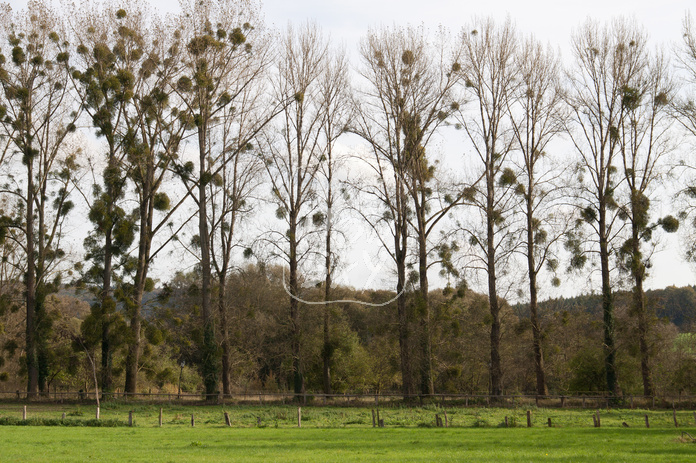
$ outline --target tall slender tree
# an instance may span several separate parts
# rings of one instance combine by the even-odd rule
[[[201,302],[200,309],[203,322],[203,338],[201,348],[201,370],[204,380],[206,396],[211,399],[217,391],[220,373],[218,343],[214,315],[211,304],[212,275],[211,267],[208,184],[214,179],[216,171],[211,162],[214,158],[211,140],[212,132],[220,123],[220,118],[227,107],[234,104],[232,99],[256,78],[254,74],[239,71],[247,68],[249,62],[255,62],[254,30],[261,23],[257,3],[250,0],[223,0],[218,2],[211,0],[183,2],[180,18],[182,47],[179,54],[180,74],[175,86],[181,105],[180,112],[186,115],[190,124],[190,131],[197,149],[197,165],[191,161],[181,163],[178,170],[185,185],[198,210],[198,229],[197,242],[200,252],[201,286]]]
[[[623,85],[621,102],[623,114],[619,128],[621,158],[623,170],[625,195],[627,199],[621,208],[620,217],[627,222],[630,229],[629,236],[619,250],[620,268],[631,276],[633,284],[633,301],[631,314],[637,318],[637,335],[640,353],[643,390],[645,397],[654,395],[651,364],[650,327],[651,314],[646,304],[644,286],[655,245],[652,234],[659,225],[667,232],[675,232],[679,224],[676,218],[669,215],[650,224],[651,204],[656,197],[658,187],[664,185],[667,157],[674,148],[669,129],[672,121],[668,113],[669,103],[674,93],[666,59],[661,53],[651,55],[644,49],[643,63],[632,79]]]
[[[14,195],[21,205],[10,225],[22,234],[13,233],[26,258],[25,284],[26,306],[26,364],[28,376],[27,390],[30,397],[46,391],[49,374],[49,339],[53,320],[46,307],[46,297],[57,290],[61,280],[57,265],[66,254],[61,247],[64,219],[74,205],[69,198],[76,161],[77,150],[68,143],[70,134],[75,131],[79,113],[69,83],[67,30],[56,12],[43,2],[33,1],[28,4],[28,9],[15,15],[9,14],[2,18],[3,37],[10,50],[7,59],[4,55],[0,59],[0,82],[2,89],[0,130],[12,146],[11,150],[21,155],[23,171],[16,188],[5,191]]]
[[[132,99],[141,82],[138,65],[143,55],[143,30],[144,12],[134,7],[129,12],[114,3],[98,7],[94,4],[86,3],[73,11],[76,59],[72,76],[74,87],[80,96],[84,108],[98,137],[104,140],[103,159],[95,159],[91,167],[96,170],[104,166],[100,174],[92,174],[99,179],[92,184],[92,197],[89,201],[89,218],[95,227],[85,240],[86,260],[90,265],[85,269],[83,279],[94,287],[98,300],[92,304],[91,313],[84,321],[82,328],[85,339],[97,338],[101,346],[101,386],[103,394],[113,391],[113,360],[116,349],[122,345],[127,328],[124,314],[118,310],[114,289],[125,281],[129,247],[135,239],[135,218],[125,209],[124,202],[128,193],[129,166],[126,160],[128,153],[128,119],[133,116]]]
[[[507,114],[509,103],[519,84],[515,62],[515,54],[518,43],[517,33],[509,17],[502,25],[496,25],[491,18],[476,22],[460,34],[463,45],[461,69],[461,81],[470,103],[459,109],[457,119],[473,148],[477,162],[476,178],[467,198],[479,211],[483,224],[483,229],[475,226],[464,228],[476,253],[477,266],[487,274],[489,307],[491,317],[490,334],[490,393],[495,396],[502,394],[502,370],[500,349],[501,333],[499,286],[498,280],[502,269],[501,265],[509,258],[514,247],[516,229],[509,219],[514,205],[512,191],[515,181],[514,171],[505,165],[513,145],[513,141]]]
[[[563,131],[566,112],[563,102],[560,79],[561,69],[560,59],[550,49],[546,49],[531,37],[522,43],[515,58],[515,64],[522,82],[510,99],[510,117],[516,149],[521,155],[515,192],[522,197],[521,210],[524,217],[524,235],[523,253],[526,259],[529,291],[529,309],[533,340],[533,350],[536,378],[536,390],[538,395],[547,395],[547,388],[542,345],[542,334],[538,302],[538,278],[545,265],[553,272],[559,266],[554,254],[554,248],[564,234],[566,219],[563,215],[561,202],[565,200],[561,187],[560,172],[547,151],[549,144]]]
[[[572,40],[573,64],[568,73],[567,102],[571,111],[573,128],[568,132],[577,152],[579,167],[581,221],[591,228],[593,249],[600,261],[602,304],[604,327],[603,343],[607,389],[615,396],[619,391],[616,367],[616,356],[614,298],[612,287],[612,254],[619,246],[618,242],[621,228],[617,214],[619,205],[616,190],[622,178],[617,172],[620,162],[621,128],[625,114],[622,103],[625,89],[636,77],[644,65],[646,37],[636,24],[623,20],[615,20],[604,26],[588,19],[574,34]]]
[[[289,321],[290,327],[293,385],[295,394],[303,393],[306,388],[301,355],[300,291],[300,270],[302,263],[306,261],[311,252],[310,239],[316,233],[308,228],[318,207],[318,198],[316,193],[318,172],[325,159],[325,149],[327,142],[323,128],[327,114],[326,102],[321,92],[322,77],[331,69],[327,66],[330,53],[330,44],[317,25],[309,23],[296,30],[290,25],[281,39],[278,66],[273,82],[276,100],[281,101],[289,97],[290,101],[283,109],[277,126],[269,126],[274,133],[267,132],[265,164],[272,187],[273,200],[277,207],[276,215],[287,228],[285,232],[274,232],[269,242],[273,244],[276,254],[283,257],[289,267],[288,285],[290,313]]]
[[[375,204],[376,214],[359,211],[394,261],[397,277],[397,304],[402,383],[404,397],[411,397],[419,388],[422,394],[433,394],[433,388],[429,326],[430,310],[428,299],[429,235],[444,213],[441,205],[434,207],[440,197],[433,192],[435,166],[426,153],[435,135],[457,104],[453,97],[453,88],[458,78],[459,65],[457,55],[451,51],[446,32],[441,30],[433,41],[423,28],[378,29],[370,32],[361,44],[362,74],[366,84],[358,102],[358,117],[353,130],[367,142],[372,155],[370,166],[376,176],[371,184],[358,185],[366,197]],[[406,293],[409,239],[412,230],[416,234],[419,290],[417,300],[421,339],[414,345],[413,318],[408,309]],[[416,346],[419,354],[413,355]]]
[[[336,191],[337,182],[336,177],[343,160],[341,155],[336,152],[335,145],[338,139],[346,130],[352,116],[349,93],[351,89],[348,74],[348,60],[344,49],[334,51],[327,59],[327,68],[321,77],[319,93],[325,113],[322,124],[323,137],[325,142],[324,155],[325,160],[321,163],[320,176],[323,180],[320,182],[321,198],[326,208],[326,213],[318,212],[312,217],[315,225],[325,225],[324,276],[323,335],[322,358],[322,376],[323,390],[325,394],[332,394],[331,377],[331,366],[335,344],[332,340],[330,327],[331,323],[333,275],[338,263],[338,259],[333,247],[337,232],[335,228],[339,210],[338,206],[340,198]]]
[[[131,77],[136,83],[125,123],[126,130],[123,142],[128,169],[137,198],[137,208],[131,215],[136,216],[138,246],[132,283],[124,284],[123,299],[129,321],[130,332],[126,362],[125,393],[136,393],[141,348],[143,294],[153,288],[154,282],[148,277],[150,265],[158,254],[176,234],[176,230],[170,228],[172,217],[187,197],[183,194],[171,200],[164,185],[169,178],[170,169],[179,157],[179,149],[188,121],[186,116],[182,117],[174,105],[172,86],[177,77],[177,41],[162,40],[161,38],[175,35],[175,27],[165,25],[156,17],[145,18],[143,12],[135,11],[129,14],[141,16],[129,24],[125,23],[119,28],[120,34],[136,39],[124,44],[125,54],[130,55],[133,61],[131,66],[136,73]],[[170,231],[169,235],[155,243],[155,238],[161,236],[163,230]]]
[[[238,74],[245,85],[233,89],[231,96],[233,103],[227,106],[220,116],[221,123],[213,133],[211,141],[211,168],[214,172],[213,181],[208,183],[210,202],[210,243],[212,267],[217,279],[217,306],[221,351],[221,370],[223,394],[231,394],[231,357],[232,346],[229,332],[231,327],[228,315],[230,299],[227,292],[227,282],[233,267],[234,251],[245,237],[241,236],[242,224],[254,210],[256,195],[263,181],[264,168],[259,155],[260,145],[260,132],[277,113],[277,106],[266,97],[268,72],[273,54],[264,37],[256,37],[254,59],[246,63],[248,67],[238,69]]]

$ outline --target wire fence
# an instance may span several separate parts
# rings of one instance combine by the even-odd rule
[[[367,394],[339,394],[276,392],[241,392],[230,394],[218,394],[210,396],[200,393],[141,392],[137,393],[115,392],[100,392],[99,396],[101,401],[139,401],[148,403],[217,404],[283,404],[294,403],[306,405],[359,406],[373,406],[440,404],[444,406],[477,407],[495,406],[512,408],[533,406],[547,408],[600,408],[691,409],[696,408],[696,395],[674,394],[647,396],[636,396],[632,395],[614,396],[607,392],[594,392],[585,394],[567,395],[550,394],[546,395],[515,394],[493,395],[483,393],[469,394],[439,394],[406,396],[396,392],[386,392]],[[32,394],[21,391],[0,391],[0,400],[4,402],[42,402],[75,403],[96,401],[95,391],[55,391]]]

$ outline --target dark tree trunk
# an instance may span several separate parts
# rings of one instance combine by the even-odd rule
[[[604,333],[604,349],[606,378],[608,391],[614,396],[618,395],[618,387],[615,363],[616,352],[615,349],[614,304],[613,295],[610,279],[610,269],[608,241],[606,234],[606,208],[604,201],[600,201],[599,218],[600,260],[602,287],[602,301]]]
[[[652,382],[652,376],[649,362],[650,356],[648,343],[649,327],[649,322],[645,302],[645,297],[643,285],[645,274],[645,269],[642,260],[642,253],[640,247],[640,231],[636,219],[642,212],[637,210],[638,206],[632,203],[633,212],[632,215],[633,219],[632,224],[632,250],[631,268],[634,280],[634,288],[633,292],[634,304],[634,312],[638,319],[638,333],[641,362],[641,372],[643,384],[644,396],[648,397],[652,396],[654,392]]]
[[[538,302],[537,271],[535,257],[533,199],[533,178],[530,173],[527,196],[527,208],[526,212],[527,224],[527,259],[529,279],[530,303],[530,319],[532,327],[533,341],[533,348],[536,378],[536,390],[538,395],[543,396],[548,393],[545,376],[544,364],[541,337],[541,329],[538,314]]]
[[[395,242],[395,254],[397,270],[397,304],[400,356],[402,379],[402,390],[405,400],[411,400],[415,392],[412,369],[410,329],[410,318],[407,310],[405,289],[406,283],[406,266],[408,227],[405,215],[405,209],[406,197],[403,184],[399,181],[397,188],[397,206],[394,238]]]
[[[434,389],[432,374],[432,361],[430,331],[429,285],[427,271],[427,246],[425,212],[425,199],[423,196],[417,210],[418,220],[419,272],[419,283],[420,289],[418,302],[420,315],[421,335],[421,393],[425,395],[433,395]],[[421,194],[425,195],[422,187]]]
[[[138,261],[135,279],[132,313],[130,315],[130,321],[131,341],[126,359],[126,374],[125,391],[129,393],[137,393],[137,382],[138,368],[141,345],[141,320],[142,302],[147,280],[150,256],[154,208],[154,193],[153,189],[154,179],[154,166],[148,164],[146,175],[141,186],[140,227]]]
[[[209,246],[209,237],[207,217],[207,205],[206,182],[208,174],[206,158],[207,154],[206,142],[207,124],[203,123],[198,127],[199,157],[200,166],[198,190],[199,222],[199,235],[201,255],[201,311],[203,326],[202,367],[202,373],[207,400],[212,400],[216,394],[218,386],[218,356],[214,322],[211,310],[211,262]],[[207,120],[202,114],[200,119]]]
[[[306,391],[302,369],[301,356],[301,337],[298,294],[299,294],[297,247],[296,237],[297,227],[296,211],[290,211],[290,228],[289,233],[290,237],[289,244],[290,249],[289,264],[290,269],[289,284],[291,294],[290,301],[291,344],[293,384],[295,394],[302,394]]]
[[[231,395],[230,370],[230,348],[228,320],[226,306],[226,294],[225,277],[228,271],[223,267],[219,275],[218,302],[218,313],[220,329],[221,343],[221,375],[223,390],[223,394],[227,395]]]
[[[27,391],[29,398],[35,397],[39,390],[39,364],[36,334],[36,289],[37,285],[35,264],[36,260],[34,244],[34,191],[33,172],[31,154],[25,154],[27,169],[27,197],[26,220],[26,236],[27,244],[26,248],[27,260],[26,289],[26,360],[28,379]]]
[[[325,394],[332,394],[330,368],[333,349],[330,337],[330,307],[329,303],[331,296],[331,287],[332,283],[331,272],[331,209],[329,208],[327,219],[326,249],[325,264],[325,292],[324,297],[325,303],[323,307],[323,347],[322,351],[323,367],[323,389]],[[329,184],[329,205],[331,201],[331,187]]]
[[[501,327],[499,313],[499,303],[497,295],[496,260],[494,210],[495,189],[493,169],[489,166],[487,169],[487,211],[486,215],[487,231],[487,253],[486,251],[488,281],[489,301],[489,306],[491,318],[490,345],[490,395],[499,397],[502,393],[502,372],[500,350]]]

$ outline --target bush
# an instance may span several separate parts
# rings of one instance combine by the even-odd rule
[[[84,420],[66,419],[66,420],[50,418],[32,418],[25,420],[14,417],[2,417],[0,420],[0,426],[55,426],[78,427],[127,427],[129,423],[114,419],[102,420],[98,420],[94,419]]]

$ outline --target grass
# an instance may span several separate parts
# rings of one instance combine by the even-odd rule
[[[653,462],[657,461],[692,462],[696,453],[696,444],[681,442],[676,429],[564,428],[517,428],[513,429],[491,428],[452,428],[444,429],[394,428],[376,429],[368,428],[330,429],[308,428],[277,429],[217,428],[212,427],[188,429],[180,427],[154,428],[36,428],[6,426],[0,431],[0,446],[3,462],[71,462],[75,461],[130,462],[146,461],[156,463],[188,461],[204,462],[243,461],[247,462],[264,461],[300,462],[305,461],[464,461],[490,462],[523,461],[574,462]]]
[[[309,461],[425,461],[538,462],[615,462],[694,461],[696,444],[680,437],[683,430],[696,437],[693,414],[689,411],[677,412],[680,428],[675,429],[671,410],[600,409],[602,428],[593,428],[592,415],[596,410],[531,408],[533,428],[526,428],[526,408],[447,408],[450,428],[434,428],[435,414],[444,415],[444,410],[438,406],[384,408],[379,411],[386,428],[372,428],[372,409],[359,407],[302,407],[302,428],[297,428],[297,408],[289,405],[263,406],[197,406],[163,405],[163,428],[158,427],[159,405],[108,402],[101,407],[101,419],[127,423],[129,411],[133,411],[136,427],[69,427],[59,425],[65,412],[67,422],[94,420],[95,405],[28,404],[27,421],[50,423],[55,426],[15,426],[21,423],[22,405],[0,403],[0,444],[0,462],[71,462],[75,461],[138,462]],[[225,426],[223,412],[228,411],[233,427]],[[648,414],[651,428],[646,430],[643,418]],[[196,427],[190,428],[191,413],[196,417]],[[554,427],[546,427],[549,416]],[[503,427],[506,415],[510,428]]]
[[[297,426],[297,407],[289,405],[210,405],[206,406],[108,402],[101,405],[100,417],[102,421],[114,423],[127,423],[129,411],[133,413],[135,427],[157,427],[160,406],[163,410],[163,427],[190,428],[191,414],[195,417],[196,427],[224,427],[224,411],[228,412],[233,428],[244,428],[266,427],[277,428],[293,428]],[[454,407],[445,409],[434,405],[419,407],[409,407],[401,406],[381,408],[379,412],[387,427],[434,427],[436,413],[443,419],[445,410],[451,427],[480,428],[504,427],[507,416],[509,427],[527,427],[526,411],[530,409],[533,427],[546,427],[550,417],[553,427],[593,428],[593,415],[595,410],[585,409],[533,408],[516,408]],[[362,407],[311,406],[302,408],[302,428],[372,428],[372,408]],[[615,409],[600,409],[602,427],[623,427],[624,422],[632,428],[644,428],[647,414],[651,428],[674,428],[673,410]],[[27,404],[28,424],[60,424],[63,412],[67,422],[94,420],[96,405],[65,405],[45,403]],[[22,405],[2,403],[0,407],[0,425],[22,424]],[[692,411],[677,411],[677,419],[681,426],[693,426],[696,418]]]

